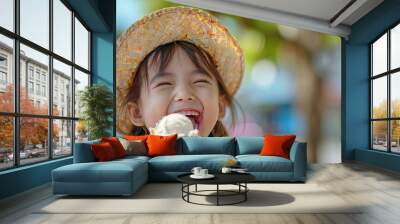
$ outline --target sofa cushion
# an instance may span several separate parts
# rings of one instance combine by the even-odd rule
[[[114,151],[117,158],[121,158],[126,156],[126,152],[123,146],[117,137],[104,137],[102,138],[101,139],[102,143],[104,142],[108,142],[112,147]]]
[[[100,162],[113,160],[117,158],[118,158],[115,151],[110,143],[106,142],[104,142],[97,144],[93,144],[91,145],[91,149],[96,159],[96,161],[100,161]]]
[[[152,157],[156,156],[171,155],[175,155],[176,153],[176,146],[177,134],[173,134],[173,135],[164,136],[154,135],[150,135],[147,137],[146,144],[147,142],[148,151],[147,155]]]
[[[126,156],[126,157],[115,160],[112,161],[115,162],[124,162],[131,163],[131,162],[136,160],[146,162],[151,158],[146,156],[132,155],[128,155],[130,156]],[[134,161],[133,163],[135,163]]]
[[[143,156],[147,155],[147,150],[145,141],[139,140],[127,140],[123,138],[119,138],[120,141],[124,148],[126,152],[126,155],[139,155]]]
[[[212,172],[218,171],[226,164],[229,159],[236,159],[230,155],[223,155],[207,154],[205,155],[184,155],[164,156],[154,157],[149,160],[149,170],[153,172],[156,171],[160,171],[167,172],[171,171],[178,172],[191,172],[192,167],[202,167],[208,169]]]
[[[237,137],[236,140],[237,142],[236,155],[251,154],[258,154],[260,153],[264,143],[264,138],[262,137]]]
[[[238,161],[241,168],[247,168],[249,172],[292,172],[293,170],[293,164],[291,160],[286,159],[282,157],[272,156],[249,155],[239,155],[235,157]]]
[[[296,136],[297,135],[283,135],[279,136],[275,135],[270,135],[268,134],[264,136],[264,144],[262,149],[260,155],[265,156],[278,156],[283,157],[287,159],[290,159],[290,151],[291,147],[295,140]]]
[[[235,141],[234,137],[182,137],[178,145],[178,154],[192,155],[207,154],[216,154],[235,155]]]
[[[133,135],[124,135],[124,138],[127,140],[139,140],[146,141],[148,136],[149,135],[141,135],[137,136]]]
[[[117,160],[105,162],[101,162],[81,163],[72,164],[60,167],[52,171],[53,181],[64,182],[127,182],[132,181],[132,177],[134,172],[139,172],[148,171],[144,167],[148,166],[145,161],[138,159],[120,159],[122,160]]]

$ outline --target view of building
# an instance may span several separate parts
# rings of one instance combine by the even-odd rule
[[[20,83],[21,93],[25,92],[29,100],[32,104],[34,108],[40,108],[46,112],[49,107],[49,96],[53,96],[53,115],[61,117],[72,117],[72,103],[71,68],[69,74],[65,74],[69,71],[61,71],[54,66],[53,87],[52,94],[49,94],[49,70],[48,66],[30,57],[26,56],[25,52],[21,49],[20,60]],[[58,119],[53,119],[53,128],[58,134],[53,139],[54,156],[62,155],[71,153],[72,122],[70,120]],[[14,86],[13,61],[13,48],[5,43],[0,42],[0,95],[4,94],[8,91],[7,86]],[[47,140],[45,145],[38,148],[40,154],[48,154]],[[31,156],[26,153],[33,147],[25,144],[25,153],[21,154],[21,159]],[[21,103],[21,113],[29,113]],[[13,154],[7,154],[8,158],[2,160],[12,160]],[[79,105],[79,97],[76,97],[75,105]],[[75,110],[76,116],[79,116],[80,109]],[[75,85],[80,84],[79,80],[75,80]]]

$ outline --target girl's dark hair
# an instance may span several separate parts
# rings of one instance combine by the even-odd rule
[[[228,93],[227,88],[224,83],[211,56],[206,51],[187,41],[175,41],[159,46],[147,55],[139,65],[131,87],[127,92],[124,104],[126,105],[130,102],[137,102],[140,96],[140,91],[141,87],[144,83],[148,86],[148,66],[158,64],[159,68],[157,69],[160,71],[164,70],[168,65],[172,59],[178,47],[179,47],[187,54],[190,59],[200,71],[214,76],[218,83],[218,87],[220,95],[224,95],[231,112],[232,124],[233,128],[235,126],[237,117],[235,103],[233,97]],[[227,136],[228,134],[222,122],[218,120],[215,125],[210,135],[211,136]],[[130,134],[139,135],[149,134],[148,128],[144,127],[133,126]]]

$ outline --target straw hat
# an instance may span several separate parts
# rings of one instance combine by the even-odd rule
[[[129,134],[133,126],[127,116],[125,105],[123,100],[133,83],[136,74],[136,70],[143,59],[152,51],[159,46],[175,41],[180,40],[190,42],[208,52],[214,60],[223,81],[227,88],[229,94],[234,95],[240,85],[244,70],[244,60],[243,53],[238,43],[223,25],[219,23],[215,17],[202,10],[188,7],[172,7],[162,9],[145,16],[136,22],[126,31],[122,34],[117,43],[117,54],[116,58],[117,80],[117,129],[124,134]]]

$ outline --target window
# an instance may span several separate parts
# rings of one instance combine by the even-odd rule
[[[76,127],[79,119],[79,113],[74,113],[74,106],[79,99],[77,95],[82,85],[90,85],[90,51],[91,47],[90,38],[91,34],[86,25],[75,13],[67,1],[59,0],[18,0],[0,0],[0,64],[0,83],[6,82],[8,88],[0,88],[0,122],[2,130],[0,134],[0,170],[15,168],[20,166],[72,155],[74,143],[77,135],[81,141],[87,139],[85,126]],[[16,25],[13,21],[19,21]],[[20,130],[14,133],[14,129]],[[16,62],[14,58],[20,59]]]
[[[72,84],[72,70],[71,66],[69,66],[55,59],[53,61],[54,66],[53,75],[54,79],[53,88],[55,95],[53,95],[53,106],[57,106],[60,101],[64,104],[64,96],[67,95],[72,95],[72,90],[70,89],[65,89],[66,82],[67,83]],[[65,111],[65,115],[63,112],[61,116],[65,116],[72,117],[72,108],[68,107]],[[53,114],[61,113],[60,112],[58,107],[56,110],[53,110]],[[67,99],[68,101],[72,101],[67,104],[71,104],[73,99]]]
[[[398,88],[400,85],[400,23],[398,25],[388,30],[370,45],[371,61],[371,75],[370,73],[371,97],[371,149],[395,153],[400,153],[400,88]]]
[[[46,97],[46,86],[42,85],[42,96]]]
[[[7,83],[0,85],[0,123],[2,119],[7,119],[3,117],[1,117],[2,113],[12,113],[14,110],[14,83],[12,82],[14,74],[11,63],[14,56],[13,51],[14,53],[14,44],[13,39],[7,37],[7,36],[0,34],[0,57],[2,57],[3,63],[0,67],[0,71],[3,75],[3,80],[5,79],[4,76],[7,77]],[[1,13],[3,9],[0,9],[0,21],[2,17]],[[6,64],[4,60],[5,58],[9,59]],[[11,146],[12,144],[5,143],[5,145]],[[2,148],[2,145],[0,141],[0,148]],[[0,162],[0,170],[1,168],[1,160]],[[13,149],[8,149],[11,150]]]
[[[37,69],[36,72],[36,80],[39,81],[40,81],[40,70]],[[39,54],[40,54],[40,53],[39,52]]]
[[[54,18],[53,22],[54,24],[54,29],[53,33],[54,37],[54,52],[67,59],[71,61],[72,35],[72,25],[71,21],[72,17],[72,13],[61,1],[57,0],[53,0],[53,12]]]
[[[2,54],[0,54],[0,67],[6,68],[7,66],[7,56]]]
[[[71,153],[72,135],[72,124],[71,120],[64,120],[57,119],[53,120],[53,131],[58,134],[53,139],[54,150],[53,151],[53,157],[59,157],[72,154]]]
[[[34,85],[32,81],[29,81],[28,84],[28,92],[29,94],[33,94],[34,92]]]
[[[43,72],[41,78],[42,76],[42,82],[46,82],[46,74],[44,73]]]
[[[44,13],[49,11],[49,0],[37,0],[33,1],[27,0],[20,0],[20,34],[24,37],[41,46],[47,49],[49,48],[49,13]]]
[[[53,103],[56,104],[57,104],[58,98],[58,90],[56,89],[54,90],[53,99]]]
[[[0,5],[0,26],[11,31],[14,31],[14,25],[13,21],[14,13],[13,7],[14,9],[14,0],[1,0]]]
[[[81,90],[82,92],[85,88],[85,87],[89,85],[89,75],[83,72],[81,72],[78,70],[76,70],[75,73],[75,116],[78,117],[79,117],[81,113],[81,109],[79,106],[80,99],[79,98]]]
[[[30,81],[31,80],[35,79],[34,78],[34,76],[33,67],[31,66],[29,66],[29,71],[28,72]]]
[[[40,95],[40,84],[36,84],[36,95]]]
[[[7,83],[7,75],[4,71],[0,71],[0,84],[2,85],[6,85]]]
[[[89,33],[87,30],[77,18],[75,18],[75,41],[76,39],[75,46],[75,62],[82,67],[86,69],[89,69]]]
[[[4,54],[0,53],[0,86],[1,84],[0,89],[1,87],[0,92],[1,90],[5,91],[5,88],[7,84],[7,67],[8,69],[7,62],[7,56]]]

